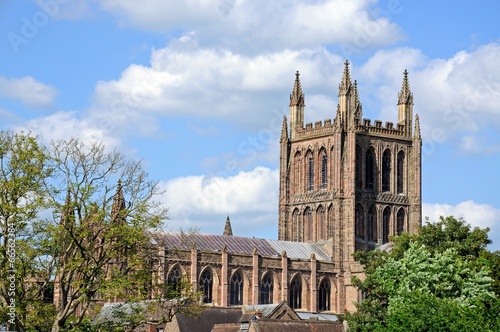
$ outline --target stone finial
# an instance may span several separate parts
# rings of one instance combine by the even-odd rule
[[[228,215],[225,224],[223,235],[226,236],[233,236],[233,234],[231,225],[229,216]]]
[[[283,120],[281,135],[280,142],[283,143],[283,142],[287,142],[289,138],[288,135],[287,117],[285,116],[284,115]]]
[[[296,71],[294,85],[292,93],[290,95],[290,106],[304,106],[305,104],[305,100],[304,95],[302,91],[301,85],[299,77],[300,76],[299,71]]]
[[[362,115],[362,105],[359,98],[357,82],[355,79],[353,86],[353,90],[354,94],[353,98],[354,102],[353,104],[354,112],[354,118],[361,119]]]
[[[349,91],[352,85],[351,80],[349,66],[349,62],[346,60],[344,64],[344,70],[342,79],[340,84],[339,85],[339,95],[346,95]]]
[[[414,137],[417,138],[421,138],[421,133],[419,119],[418,113],[417,115],[416,113],[415,120]]]
[[[119,179],[118,182],[116,193],[114,197],[111,213],[111,217],[113,222],[123,222],[124,220],[124,216],[123,218],[122,211],[126,208],[125,204],[125,200],[123,192],[121,179]]]
[[[401,91],[398,95],[398,105],[407,104],[413,104],[413,95],[410,88],[408,77],[408,72],[405,68],[404,74]]]

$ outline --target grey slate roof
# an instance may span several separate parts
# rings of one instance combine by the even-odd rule
[[[325,252],[316,243],[308,243],[265,239],[233,236],[197,234],[190,234],[186,235],[178,232],[149,232],[154,240],[154,244],[163,244],[168,248],[172,248],[190,250],[196,243],[197,250],[206,251],[221,251],[225,245],[227,253],[252,255],[255,248],[260,256],[267,257],[279,257],[283,251],[286,251],[287,257],[294,259],[298,259],[309,260],[313,252],[317,260],[324,261],[331,261],[331,257]]]

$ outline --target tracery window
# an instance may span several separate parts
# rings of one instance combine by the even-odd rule
[[[382,191],[390,191],[390,183],[391,163],[391,153],[389,149],[386,149],[384,153],[383,152],[382,163]]]
[[[212,274],[210,270],[210,268],[206,268],[201,274],[199,284],[200,284],[200,288],[203,294],[203,303],[212,303],[212,297],[213,281]]]
[[[273,302],[273,284],[272,275],[271,273],[267,273],[262,280],[260,288],[260,304],[272,304]]]
[[[308,159],[308,183],[307,190],[309,191],[313,191],[314,189],[314,160],[312,156],[311,155]]]
[[[302,306],[302,283],[300,275],[296,275],[292,280],[290,284],[289,290],[290,294],[289,293],[290,303],[290,307],[294,309],[300,309]]]
[[[293,212],[292,217],[292,223],[290,232],[292,241],[300,241],[299,237],[299,233],[300,217],[299,212],[296,208]]]
[[[328,183],[328,161],[326,153],[325,152],[322,156],[321,161],[321,189],[327,189]]]
[[[231,278],[230,285],[230,305],[242,305],[243,303],[243,279],[241,271],[240,272],[239,270],[235,272]]]
[[[375,162],[374,157],[373,148],[369,148],[366,154],[366,168],[365,172],[366,184],[366,189],[373,190],[375,187]]]
[[[321,311],[328,311],[330,310],[330,306],[331,286],[330,281],[326,278],[325,278],[320,282],[319,289],[319,302],[318,309]]]
[[[397,161],[397,192],[398,194],[402,194],[404,190],[404,160],[405,156],[403,151],[398,152]]]
[[[404,233],[405,216],[405,212],[403,208],[400,208],[397,214],[397,235],[400,235],[403,231]]]
[[[180,293],[181,289],[180,280],[181,282],[182,275],[178,267],[173,267],[170,271],[167,278],[167,283],[169,287],[169,291],[170,290],[175,293]]]
[[[389,242],[389,238],[390,222],[391,212],[389,207],[387,207],[384,209],[383,216],[383,223],[382,228],[383,226],[382,235],[382,239],[383,243],[385,243]]]
[[[374,242],[378,241],[377,240],[377,222],[376,211],[375,206],[371,206],[371,207],[368,212],[368,240]]]

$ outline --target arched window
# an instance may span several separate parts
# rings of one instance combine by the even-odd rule
[[[303,241],[312,241],[312,213],[311,208],[307,207],[304,212],[303,219]]]
[[[302,283],[300,275],[296,275],[292,280],[290,284],[289,290],[290,294],[289,293],[290,303],[290,307],[294,309],[300,309],[302,306],[301,299],[302,301]]]
[[[271,273],[267,273],[262,280],[260,288],[260,304],[272,304],[273,302],[273,284],[272,275]]]
[[[206,268],[202,273],[200,277],[200,281],[199,282],[200,288],[203,294],[203,303],[212,303],[212,297],[213,281],[212,274],[210,268]]]
[[[300,241],[299,236],[299,231],[300,219],[299,212],[296,208],[293,212],[292,217],[292,224],[290,232],[292,241]]]
[[[168,274],[167,281],[168,287],[170,291],[174,293],[173,295],[176,296],[176,295],[180,295],[181,289],[180,280],[181,282],[182,275],[178,267],[177,266],[173,268],[172,268]]]
[[[374,242],[378,241],[377,240],[377,222],[376,211],[375,206],[371,206],[371,207],[368,212],[368,240]]]
[[[400,208],[397,214],[397,235],[399,235],[406,230],[404,230],[405,218],[405,212],[403,208]]]
[[[365,175],[366,189],[370,190],[374,190],[375,186],[375,164],[373,148],[369,148],[366,154],[366,171]]]
[[[404,160],[405,156],[403,151],[398,152],[397,161],[397,193],[401,195],[404,191]]]
[[[382,161],[382,191],[390,191],[390,181],[391,175],[390,177],[391,169],[391,153],[389,149],[386,149],[383,154]]]
[[[358,204],[356,207],[355,212],[355,236],[359,238],[364,239],[365,237],[365,230],[364,223],[365,225],[364,218],[364,212],[362,207]]]
[[[328,185],[328,161],[327,156],[325,151],[324,150],[321,159],[321,189],[327,189]]]
[[[331,286],[329,281],[326,277],[320,282],[319,289],[319,302],[318,309],[321,311],[328,311],[330,310],[330,306]]]
[[[386,207],[383,212],[383,223],[382,228],[383,226],[382,235],[382,239],[383,243],[385,243],[389,242],[389,238],[390,222],[391,212],[389,207]]]
[[[230,287],[230,305],[242,305],[243,303],[243,279],[241,271],[240,272],[239,270],[235,272],[231,278]]]
[[[309,191],[313,191],[314,189],[314,160],[311,154],[308,159],[308,183],[307,190]]]
[[[356,152],[355,156],[356,160],[355,161],[355,181],[356,189],[362,189],[363,184],[362,177],[362,164],[363,166],[362,159],[362,152],[361,147],[357,145],[356,148]]]
[[[325,239],[325,212],[323,206],[320,206],[317,210],[316,214],[317,224],[317,237],[316,241],[323,240]]]

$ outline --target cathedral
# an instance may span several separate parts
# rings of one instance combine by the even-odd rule
[[[415,233],[421,225],[421,140],[418,116],[413,116],[413,98],[408,79],[408,72],[404,72],[401,90],[397,96],[398,123],[364,120],[356,81],[352,82],[347,60],[339,86],[338,105],[334,119],[304,123],[305,98],[297,71],[289,103],[290,111],[289,119],[284,116],[280,144],[280,171],[278,240],[261,239],[233,236],[228,216],[222,235],[183,234],[158,232],[151,233],[152,241],[157,245],[161,259],[155,267],[161,282],[174,284],[187,276],[193,289],[203,292],[203,302],[215,307],[262,305],[284,302],[298,312],[334,314],[355,310],[355,302],[360,300],[360,294],[351,284],[352,276],[363,277],[362,267],[352,258],[355,250],[373,250],[388,242],[390,237],[405,232]]]

